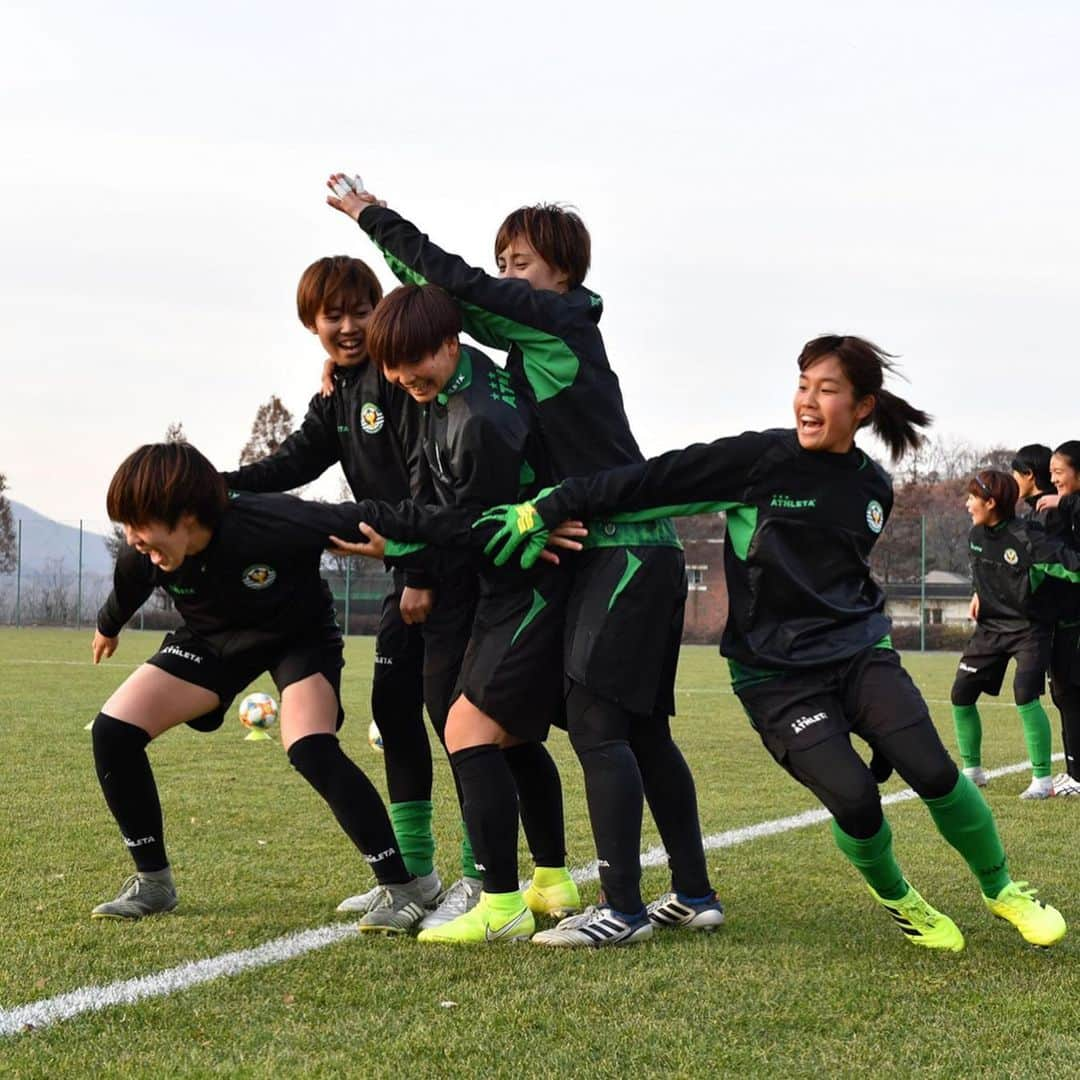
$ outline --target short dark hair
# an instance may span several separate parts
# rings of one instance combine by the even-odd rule
[[[343,255],[320,258],[304,270],[297,287],[297,310],[300,320],[306,328],[314,328],[318,314],[335,302],[345,304],[367,300],[373,308],[383,296],[382,287],[373,270],[364,261]]]
[[[380,301],[366,327],[366,343],[369,357],[383,370],[392,370],[402,365],[413,364],[434,353],[446,342],[457,338],[462,329],[461,312],[457,305],[443,289],[433,285],[404,285],[395,289]]]
[[[1006,520],[1015,517],[1016,505],[1019,498],[1019,488],[1015,479],[1011,474],[998,470],[989,469],[978,471],[968,485],[968,493],[984,500],[993,499],[999,519]]]
[[[197,449],[184,441],[142,445],[127,457],[116,471],[109,485],[106,502],[108,516],[113,521],[133,526],[161,523],[172,530],[184,514],[191,514],[204,526],[213,529],[220,520],[228,500],[224,477]]]
[[[1035,484],[1038,491],[1049,491],[1052,487],[1049,471],[1050,460],[1052,455],[1051,449],[1047,446],[1040,444],[1028,444],[1018,449],[1015,454],[1011,463],[1011,469],[1024,475],[1034,475]]]
[[[591,240],[589,232],[581,218],[576,212],[557,204],[549,203],[518,208],[510,213],[499,227],[495,242],[495,258],[514,240],[523,237],[549,265],[568,276],[568,288],[574,288],[584,283],[591,261]]]
[[[896,374],[895,357],[866,339],[852,335],[827,334],[806,342],[798,358],[799,371],[804,372],[819,360],[831,355],[836,357],[844,373],[853,386],[856,400],[872,394],[876,400],[874,409],[860,426],[872,425],[874,431],[885,444],[894,460],[900,459],[907,451],[917,449],[924,437],[918,429],[928,427],[932,421],[929,415],[882,387],[886,373]]]
[[[1080,473],[1080,440],[1068,440],[1055,448],[1052,456],[1057,456],[1062,457],[1068,461],[1070,467],[1075,471]]]

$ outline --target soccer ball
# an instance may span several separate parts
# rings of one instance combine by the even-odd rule
[[[374,720],[369,724],[368,733],[368,741],[370,746],[376,751],[380,753],[384,751],[383,739],[380,731]]]
[[[239,707],[239,717],[243,726],[250,729],[248,740],[269,738],[265,731],[276,721],[278,709],[277,703],[270,695],[263,693],[253,693],[244,698]]]

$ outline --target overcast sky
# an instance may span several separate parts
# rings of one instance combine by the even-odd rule
[[[450,249],[490,268],[494,231],[508,209],[543,199],[577,205],[594,235],[590,285],[605,297],[604,332],[638,438],[647,453],[752,428],[789,424],[796,356],[804,341],[824,331],[856,331],[901,354],[909,400],[935,414],[940,433],[980,443],[1058,442],[1080,435],[1074,329],[1080,302],[1079,7],[1074,3],[681,3],[546,3],[234,4],[193,0],[183,5],[5,1],[0,21],[0,462],[13,498],[57,519],[103,521],[107,480],[126,453],[181,420],[191,441],[223,467],[235,464],[258,405],[276,392],[300,419],[316,386],[323,354],[295,317],[294,286],[303,267],[322,254],[352,253],[384,269],[356,225],[323,205],[325,175],[334,168],[362,174],[368,187]],[[336,495],[336,477],[312,493]]]

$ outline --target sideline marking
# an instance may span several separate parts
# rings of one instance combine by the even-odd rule
[[[331,945],[357,934],[352,921],[289,934],[257,947],[190,962],[153,974],[115,982],[99,987],[85,987],[50,998],[0,1011],[0,1038],[39,1029],[84,1013],[170,994],[220,978],[286,961]],[[703,838],[705,850],[717,850],[735,846],[760,838],[808,827],[828,820],[831,816],[824,808],[816,808],[794,815],[722,832]],[[667,856],[664,848],[658,844],[642,854],[642,867],[663,866]],[[571,872],[575,882],[584,883],[599,878],[596,860]],[[987,771],[990,779],[1025,771],[1031,764],[1025,761]],[[890,805],[918,798],[914,791],[908,788],[882,797],[882,805]],[[1063,753],[1052,756],[1053,761],[1063,760]]]

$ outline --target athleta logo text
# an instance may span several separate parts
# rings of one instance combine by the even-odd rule
[[[171,654],[196,664],[202,664],[203,657],[180,648],[174,645],[167,645],[160,651],[165,654]]]
[[[791,730],[796,734],[813,725],[827,719],[827,712],[822,711],[809,716],[801,716],[791,723]]]
[[[816,498],[798,499],[788,495],[780,494],[774,494],[771,499],[770,506],[787,509],[799,509],[814,508],[816,505]]]
[[[364,857],[369,864],[373,864],[379,862],[396,854],[396,850],[392,848],[391,849],[387,849],[377,854],[369,855],[365,854]]]
[[[133,840],[123,835],[122,839],[126,846],[130,848],[138,848],[156,842],[156,837],[152,836],[148,836]]]

